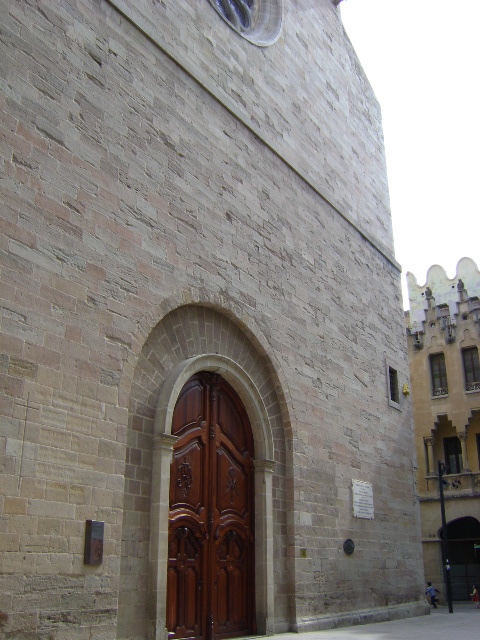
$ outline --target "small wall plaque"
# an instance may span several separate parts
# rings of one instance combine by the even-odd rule
[[[86,521],[85,536],[84,559],[84,564],[89,565],[100,565],[103,560],[104,523],[104,522],[88,520]]]
[[[356,480],[352,480],[353,504],[353,513],[354,517],[369,519],[374,519],[373,488],[372,483]]]

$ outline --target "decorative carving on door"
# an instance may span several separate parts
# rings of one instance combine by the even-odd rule
[[[167,576],[167,626],[170,638],[192,638],[204,640],[250,635],[255,632],[254,591],[254,515],[253,439],[247,414],[235,391],[218,375],[205,372],[194,375],[184,386],[177,402],[172,421],[172,434],[179,438],[175,445],[171,467],[168,571]]]
[[[236,477],[235,470],[232,466],[228,473],[229,477],[227,481],[227,485],[226,492],[230,494],[231,498],[229,499],[232,505],[234,501],[234,495],[238,496],[239,494]]]
[[[177,486],[181,488],[181,492],[183,497],[187,497],[189,491],[193,481],[191,465],[186,461],[186,458],[184,458],[184,462],[178,467],[177,472]]]

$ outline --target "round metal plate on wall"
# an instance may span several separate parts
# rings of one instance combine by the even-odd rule
[[[343,544],[343,548],[344,552],[348,555],[350,555],[354,552],[355,548],[355,544],[354,544],[353,540],[349,539],[346,539]]]

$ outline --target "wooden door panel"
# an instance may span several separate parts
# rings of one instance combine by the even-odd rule
[[[202,564],[202,546],[192,531],[186,527],[180,526],[169,533],[169,554],[167,576],[167,628],[175,631],[176,637],[199,637],[202,625],[202,602],[199,588],[201,584]]]
[[[232,635],[241,635],[248,634],[251,629],[249,617],[249,602],[248,595],[249,591],[248,570],[248,546],[242,536],[230,529],[217,546],[217,563],[216,582],[218,586],[216,593],[216,610],[215,631],[217,637],[232,637]],[[249,588],[253,591],[253,582]]]
[[[232,620],[234,625],[240,628],[245,628],[245,613],[246,613],[244,605],[245,593],[243,582],[244,575],[242,570],[233,568],[229,575],[229,587],[228,591],[229,603],[229,609],[231,613]]]
[[[185,607],[185,627],[187,633],[197,630],[196,626],[198,621],[199,615],[198,586],[200,576],[198,571],[197,571],[192,567],[187,567],[185,571],[185,593],[192,596],[186,598]]]
[[[204,385],[199,379],[193,379],[186,383],[181,392],[177,401],[172,422],[172,434],[179,437],[197,427],[201,427],[205,420],[204,413],[206,409],[205,394],[206,390]]]
[[[225,569],[217,569],[216,583],[217,599],[216,597],[217,607],[215,619],[216,625],[219,627],[225,626],[228,620],[228,608],[226,595],[228,587],[228,577]]]
[[[200,640],[211,640],[252,634],[255,630],[254,610],[253,503],[253,439],[247,415],[236,393],[219,375],[201,372],[188,381],[179,396],[172,420],[172,433],[179,438],[174,447],[170,480],[169,556],[167,578],[167,626],[170,638],[194,638]]]
[[[206,449],[202,433],[194,437],[183,446],[175,450],[170,473],[170,502],[171,508],[191,509],[195,513],[199,514],[204,505],[204,494],[207,480]]]
[[[248,470],[244,468],[245,462],[237,460],[229,451],[222,447],[217,450],[217,508],[220,514],[227,512],[235,512],[242,519],[246,517],[248,513]]]
[[[249,433],[246,433],[244,428],[245,420],[248,420],[242,405],[224,392],[220,391],[218,395],[216,422],[219,428],[231,441],[236,449],[241,453],[249,452]]]
[[[179,595],[178,591],[179,587],[178,582],[178,574],[175,568],[169,566],[167,570],[167,606],[166,623],[167,629],[178,629],[178,618],[177,614],[178,608],[177,604],[179,599]]]

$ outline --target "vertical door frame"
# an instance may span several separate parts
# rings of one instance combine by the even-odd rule
[[[257,629],[258,634],[272,635],[274,631],[273,535],[273,515],[272,482],[274,463],[273,437],[266,409],[260,393],[255,384],[246,371],[231,359],[215,354],[206,354],[186,360],[177,365],[165,381],[160,392],[155,415],[153,447],[152,499],[151,508],[149,578],[153,620],[152,639],[157,640],[166,640],[168,636],[166,625],[167,574],[170,466],[176,437],[171,435],[173,413],[177,399],[185,383],[196,373],[202,371],[212,371],[219,374],[230,384],[240,397],[249,418],[254,441],[255,453],[254,465],[255,473],[255,553],[256,563],[255,586],[255,605]]]

